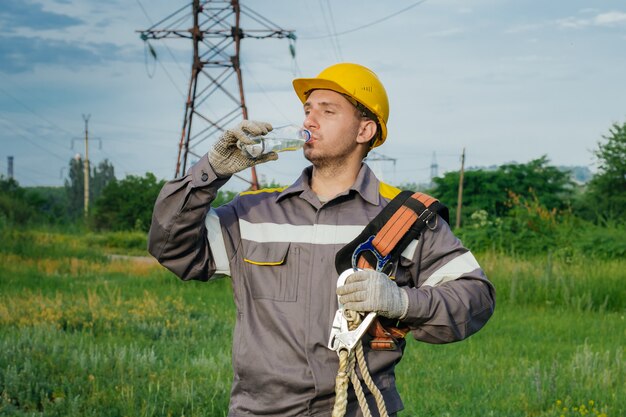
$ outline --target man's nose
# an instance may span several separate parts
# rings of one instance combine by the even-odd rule
[[[303,125],[307,130],[315,129],[319,127],[317,120],[317,118],[315,117],[313,112],[309,112],[305,117],[305,119]]]

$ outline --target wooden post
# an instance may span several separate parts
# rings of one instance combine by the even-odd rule
[[[89,188],[90,176],[89,157],[88,150],[89,152],[88,143],[89,139],[88,132],[88,123],[90,115],[85,116],[83,113],[83,117],[85,124],[85,148],[84,171],[84,215],[86,219],[89,211]]]
[[[461,225],[461,217],[462,203],[463,191],[464,171],[465,149],[464,147],[461,158],[460,180],[459,178],[458,196],[457,203],[456,221],[455,228],[459,228]]]

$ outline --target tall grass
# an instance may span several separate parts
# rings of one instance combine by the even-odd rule
[[[591,400],[611,416],[622,416],[626,411],[626,369],[623,344],[624,314],[570,311],[563,309],[531,307],[527,308],[510,307],[502,302],[492,319],[482,331],[463,342],[440,346],[413,342],[408,344],[403,360],[397,368],[399,385],[406,407],[406,416],[561,416],[563,411],[554,409],[556,402],[586,404]]]
[[[157,265],[124,261],[99,262],[71,269],[56,260],[45,259],[32,262],[24,273],[17,267],[4,268],[0,276],[0,397],[0,415],[93,416],[184,416],[226,415],[231,378],[230,357],[230,341],[234,315],[229,281],[223,280],[209,286],[181,285]],[[13,256],[11,265],[18,265],[19,260]],[[8,257],[4,254],[0,259],[3,264]],[[68,260],[68,264],[82,264]]]
[[[145,233],[137,231],[113,232],[99,233],[89,232],[79,229],[70,234],[58,232],[53,229],[25,229],[25,230],[5,228],[0,227],[0,236],[2,243],[0,247],[0,253],[10,253],[35,258],[66,258],[71,257],[88,259],[92,261],[99,261],[111,253],[140,256],[147,255],[147,237]]]
[[[0,245],[0,416],[226,416],[232,373],[230,362],[231,337],[235,314],[229,280],[221,280],[211,283],[182,283],[155,263],[106,257],[113,252],[127,254],[123,235],[114,238],[31,231],[10,231]],[[609,417],[626,415],[624,345],[626,260],[565,259],[545,256],[523,261],[491,252],[477,256],[497,288],[498,300],[495,315],[482,331],[459,344],[431,345],[410,341],[397,371],[398,385],[406,407],[400,416],[564,416],[595,415]],[[127,245],[144,254],[136,244]]]
[[[496,283],[498,301],[508,305],[529,306],[549,306],[562,307],[578,311],[623,312],[626,308],[626,263],[624,259],[595,260],[591,258],[558,258],[549,253],[544,256],[535,256],[530,258],[518,259],[493,252],[480,255],[480,264],[488,271],[490,279]]]

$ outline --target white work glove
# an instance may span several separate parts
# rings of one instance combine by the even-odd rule
[[[339,297],[339,302],[347,309],[360,312],[374,312],[385,317],[394,319],[402,319],[407,315],[409,301],[407,292],[403,289],[399,288],[396,283],[385,274],[369,269],[357,271],[347,278],[345,285],[338,287],[336,292]]]
[[[225,177],[233,174],[260,163],[278,159],[278,155],[273,152],[261,155],[255,158],[249,157],[247,153],[243,150],[243,146],[255,143],[249,137],[264,135],[273,129],[270,123],[243,120],[237,127],[225,131],[213,146],[208,153],[209,162],[215,172],[218,176]]]

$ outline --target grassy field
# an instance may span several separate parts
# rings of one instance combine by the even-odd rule
[[[0,235],[0,416],[226,416],[231,378],[230,353],[234,311],[229,280],[210,283],[183,283],[151,261],[111,258],[107,254],[144,255],[144,237],[136,234],[74,235],[30,231],[22,232],[3,230]],[[495,284],[499,295],[495,316],[481,332],[461,343],[434,346],[411,341],[398,371],[398,384],[407,409],[400,416],[626,416],[626,366],[623,343],[626,338],[626,260],[554,259],[549,256],[532,260],[519,260],[496,254],[478,254],[478,258]]]

